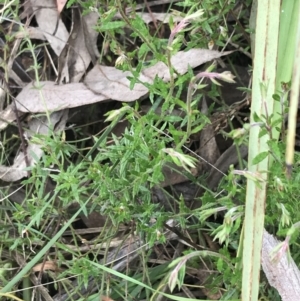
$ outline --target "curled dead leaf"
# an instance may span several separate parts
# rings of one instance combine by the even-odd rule
[[[60,270],[59,269],[57,265],[54,261],[46,261],[46,262],[35,265],[32,269],[33,272],[37,272],[49,270],[56,271]]]
[[[99,300],[104,301],[114,301],[114,300],[106,296],[101,296],[101,299]]]

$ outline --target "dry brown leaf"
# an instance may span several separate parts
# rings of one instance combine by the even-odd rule
[[[85,79],[85,83],[94,93],[98,93],[104,95],[108,99],[112,99],[124,102],[128,102],[137,100],[144,96],[148,93],[148,89],[142,84],[137,83],[131,91],[130,86],[130,81],[126,78],[133,75],[128,71],[124,72],[113,67],[104,66],[96,65],[88,74]],[[149,80],[141,74],[140,79],[143,82],[149,82]]]
[[[55,271],[59,271],[57,270],[59,269],[57,265],[54,261],[46,261],[46,262],[35,265],[32,269],[33,272],[37,272],[49,270]]]
[[[142,83],[136,83],[132,89],[130,89],[130,82],[127,77],[133,76],[129,71],[124,72],[113,67],[96,65],[88,74],[85,79],[85,84],[80,83],[76,83],[61,85],[57,85],[53,82],[41,82],[43,98],[41,100],[40,91],[34,87],[33,83],[26,86],[17,97],[18,102],[17,107],[20,112],[40,112],[61,110],[65,108],[72,108],[111,99],[124,102],[130,102],[140,99],[148,94],[148,90]],[[230,53],[232,52],[221,53],[214,51],[203,49],[192,49],[186,52],[181,51],[172,57],[172,62],[175,69],[181,74],[186,73],[189,67],[193,68],[208,61]],[[168,68],[164,63],[160,62],[153,66],[145,69],[139,77],[139,81],[146,83],[152,83],[154,78],[158,76],[167,81],[170,77]]]
[[[85,39],[84,28],[81,15],[79,8],[73,8],[72,11],[72,29],[67,42],[59,57],[59,72],[57,81],[60,85],[65,78],[65,83],[74,82],[79,82],[82,77],[85,73],[91,61],[91,57],[85,43],[84,44]],[[92,26],[96,25],[97,19],[94,18],[94,23],[89,24]]]
[[[0,112],[0,131],[4,129],[11,123],[16,120],[16,115],[12,105],[8,105],[4,110]],[[22,114],[19,114],[19,116],[20,118]]]
[[[194,68],[200,65],[212,60],[228,54],[232,53],[232,51],[223,52],[219,52],[214,50],[204,49],[191,49],[188,51],[180,51],[174,55],[171,59],[172,65],[178,73],[182,75],[186,73],[189,67]],[[169,68],[162,62],[158,62],[158,63],[146,69],[141,73],[147,77],[153,79],[157,76],[161,78],[165,81],[169,81],[170,77]]]
[[[67,41],[69,36],[69,34],[65,26],[61,20],[58,14],[56,9],[52,9],[54,4],[53,1],[45,0],[30,0],[31,5],[34,12],[36,20],[40,29],[50,44],[50,45],[58,57],[59,56]],[[56,35],[53,35],[54,31]],[[55,31],[57,25],[57,30]]]
[[[20,152],[15,158],[12,166],[6,166],[0,165],[0,179],[7,182],[14,182],[19,180],[27,176],[29,176],[28,175],[27,171],[23,170],[26,168],[25,157],[23,152]],[[28,147],[27,150],[29,151],[33,151]],[[38,155],[40,154],[35,154]]]
[[[106,296],[101,296],[101,299],[99,300],[104,301],[114,301],[114,300]]]
[[[58,14],[59,12],[59,15],[62,11],[67,1],[68,0],[56,0]]]
[[[31,18],[29,17],[33,14],[33,10],[31,5],[30,0],[27,0],[23,2],[22,6],[23,10],[19,16],[19,19],[22,20],[26,18]]]
[[[30,27],[25,28],[21,31],[17,32],[15,36],[16,38],[21,39],[26,37],[31,39],[46,40],[46,39],[43,33],[39,28],[33,27],[30,26]]]
[[[17,107],[18,111],[29,113],[28,112],[36,113],[49,111],[52,112],[68,108],[71,108],[102,101],[107,100],[106,96],[95,94],[90,90],[82,83],[74,83],[62,85],[57,85],[53,82],[48,81],[46,82],[40,82],[42,86],[42,94],[44,99],[41,99],[40,92],[39,90],[35,88],[34,83],[29,84],[21,91],[17,97]]]
[[[99,18],[99,14],[95,12],[90,12],[89,14],[82,16],[83,22],[82,21],[83,27],[85,44],[93,63],[93,65],[96,65],[97,61],[97,60],[100,56],[97,45],[97,40],[99,33],[94,28],[97,23]]]
[[[27,154],[27,158],[30,166],[34,166],[36,163],[35,158],[40,158],[43,154],[43,150],[41,149],[41,145],[31,143],[30,140],[31,136],[36,133],[44,135],[48,135],[50,126],[53,125],[56,131],[62,130],[65,126],[67,120],[66,116],[68,115],[68,111],[62,111],[51,114],[50,119],[51,125],[48,124],[47,116],[36,118],[32,118],[29,123],[29,131],[26,132],[26,134],[29,144],[26,150]],[[25,156],[23,152],[20,152],[15,158],[12,166],[6,166],[0,165],[0,179],[7,182],[14,182],[19,180],[27,176],[27,171],[23,170],[27,167],[25,161]]]

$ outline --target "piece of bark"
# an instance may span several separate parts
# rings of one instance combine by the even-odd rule
[[[300,293],[300,272],[293,259],[289,258],[286,251],[280,252],[280,250],[276,251],[281,255],[277,257],[277,261],[273,262],[271,259],[271,253],[280,242],[265,230],[264,231],[263,235],[262,254],[262,267],[270,285],[276,289],[280,295],[283,301],[294,301],[299,299]],[[281,249],[284,250],[284,244]]]

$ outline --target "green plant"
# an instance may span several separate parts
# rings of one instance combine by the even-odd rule
[[[245,205],[246,194],[245,181],[251,182],[255,191],[264,188],[267,201],[265,225],[270,232],[291,237],[289,247],[293,256],[298,243],[294,235],[295,225],[299,221],[297,199],[298,168],[293,172],[290,180],[286,179],[284,172],[284,158],[285,140],[279,143],[275,134],[284,122],[283,111],[279,115],[263,108],[261,112],[255,111],[249,124],[242,129],[233,129],[229,136],[235,138],[237,145],[255,139],[266,139],[264,148],[250,158],[249,164],[254,163],[259,170],[238,170],[232,167],[228,176],[224,178],[216,192],[207,190],[201,198],[202,208],[191,211],[183,195],[173,196],[170,190],[159,187],[165,179],[164,168],[179,169],[181,174],[200,188],[203,180],[190,174],[190,169],[196,169],[200,159],[193,138],[211,122],[209,117],[200,111],[199,105],[205,94],[217,96],[215,85],[209,93],[204,88],[208,85],[203,79],[232,81],[232,77],[225,73],[212,72],[214,64],[205,65],[205,70],[195,75],[191,67],[183,76],[177,72],[171,62],[171,56],[184,49],[215,47],[225,48],[229,44],[233,47],[240,42],[243,54],[248,53],[247,32],[239,21],[233,26],[227,22],[226,15],[246,16],[248,9],[234,10],[236,1],[184,1],[177,3],[176,11],[167,10],[172,15],[167,25],[157,24],[153,33],[133,8],[137,4],[132,1],[103,1],[99,6],[97,1],[68,1],[64,17],[68,16],[68,8],[79,5],[85,14],[92,11],[100,16],[96,29],[101,35],[102,46],[99,61],[114,64],[121,70],[131,72],[130,81],[131,88],[142,82],[149,90],[150,108],[145,111],[140,102],[102,106],[106,120],[96,121],[94,125],[80,124],[57,132],[51,121],[51,113],[47,110],[34,118],[49,121],[47,134],[32,134],[28,143],[38,145],[45,154],[40,158],[34,154],[35,164],[26,168],[30,176],[21,182],[25,198],[20,202],[11,202],[7,196],[8,192],[3,193],[3,206],[0,211],[6,231],[1,232],[0,256],[7,259],[0,267],[1,296],[16,299],[21,296],[25,300],[31,300],[31,286],[38,285],[43,277],[54,283],[53,291],[63,290],[71,296],[80,295],[82,287],[92,291],[89,301],[107,295],[114,299],[134,300],[138,299],[157,300],[162,295],[173,300],[188,300],[166,292],[168,283],[171,290],[181,289],[190,274],[203,265],[214,272],[206,278],[204,286],[211,294],[221,290],[221,300],[238,300],[244,286],[241,280],[242,255],[246,256],[243,225],[245,216],[249,218]],[[18,55],[30,52],[35,79],[35,88],[39,90],[44,101],[41,79],[44,75],[36,54],[37,46],[27,37],[20,43]],[[163,62],[169,68],[170,80],[166,81],[158,76],[150,83],[141,81],[140,76],[143,71],[158,62]],[[87,218],[95,213],[104,220],[96,235],[77,231],[75,220]],[[2,20],[18,21],[19,3],[6,2],[0,12]],[[151,262],[152,251],[158,243],[169,242],[162,265]],[[14,141],[3,132],[2,162],[13,157]],[[188,245],[180,254],[172,253],[173,241],[179,238]],[[266,93],[270,99],[275,89],[266,91],[266,85],[256,80],[255,93]],[[128,255],[128,262],[120,272],[115,270],[120,261],[119,254]],[[154,202],[153,193],[158,187],[164,196],[164,202]],[[261,298],[273,298],[276,294],[260,286]],[[14,34],[8,35],[4,58],[9,58],[9,43],[14,41]],[[137,248],[139,257],[136,266],[129,263]],[[15,273],[7,273],[8,267],[16,265],[23,267]],[[110,249],[116,236],[120,237],[117,251]],[[122,123],[126,124],[121,134],[116,134],[115,128]],[[259,166],[267,157],[276,164]],[[259,285],[254,283],[252,298],[258,293]],[[274,97],[276,104],[283,98],[278,92]],[[5,78],[8,82],[8,70],[4,60]],[[12,91],[8,91],[8,101],[15,97]],[[8,233],[9,229],[17,231],[12,238]],[[75,288],[70,283],[74,277],[77,281]],[[118,11],[123,20],[114,19]],[[179,23],[173,20],[178,16],[183,17]],[[175,231],[176,239],[166,229]],[[21,295],[20,287],[29,292]],[[171,32],[163,37],[164,29]],[[264,67],[257,56],[259,67]],[[37,275],[31,272],[34,267]],[[209,112],[215,110],[211,105]],[[257,137],[252,138],[254,130]],[[52,269],[44,267],[51,264]],[[265,180],[268,174],[268,186]]]

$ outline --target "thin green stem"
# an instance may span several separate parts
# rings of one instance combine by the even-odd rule
[[[176,149],[180,149],[186,142],[190,136],[191,135],[192,119],[192,107],[191,107],[193,87],[194,83],[195,83],[196,77],[193,77],[188,87],[187,98],[186,104],[187,106],[186,112],[187,114],[187,128],[182,140],[181,141],[177,146]]]
[[[121,15],[124,20],[132,30],[138,34],[139,38],[143,40],[144,44],[145,42],[149,48],[153,53],[153,54],[158,55],[157,51],[156,50],[153,46],[144,36],[138,28],[132,26],[131,22],[130,21],[126,15],[122,8],[122,4],[120,0],[117,1],[118,5],[119,11]]]

